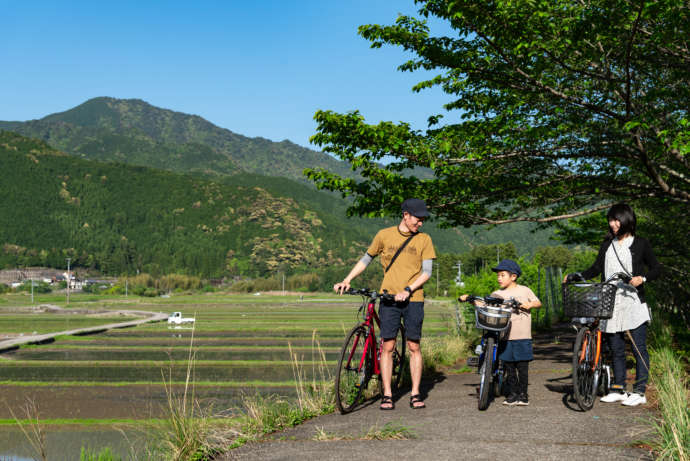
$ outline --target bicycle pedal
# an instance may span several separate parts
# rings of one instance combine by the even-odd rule
[[[467,358],[467,366],[478,366],[479,362],[479,357],[473,356]]]

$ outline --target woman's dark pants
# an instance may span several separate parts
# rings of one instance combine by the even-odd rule
[[[648,326],[646,322],[634,329],[629,330],[634,342],[631,346],[636,362],[636,380],[633,386],[633,392],[644,395],[648,379],[649,357],[646,344],[647,330]],[[614,381],[615,385],[620,386],[624,389],[626,386],[626,360],[625,345],[628,338],[626,332],[617,332],[606,335],[609,341],[613,356],[613,363]]]

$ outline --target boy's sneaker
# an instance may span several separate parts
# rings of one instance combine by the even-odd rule
[[[503,405],[507,405],[512,406],[518,404],[518,402],[519,398],[517,394],[510,394],[507,399],[503,401]]]
[[[518,398],[517,402],[516,404],[520,406],[528,406],[529,404],[529,402],[527,394],[521,394]]]
[[[621,392],[612,392],[601,398],[600,399],[601,402],[607,403],[622,402],[629,398],[627,397],[629,396],[627,392],[619,393]]]
[[[645,396],[637,393],[631,393],[623,402],[622,400],[622,405],[629,406],[636,406],[641,404],[645,404],[647,403],[646,398]]]

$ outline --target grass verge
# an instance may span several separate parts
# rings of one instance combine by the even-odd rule
[[[650,348],[651,378],[651,384],[656,393],[658,405],[658,414],[652,417],[651,422],[656,438],[651,444],[656,454],[658,459],[686,461],[690,461],[690,409],[688,405],[690,393],[687,375],[680,359],[668,345],[657,348]]]
[[[316,330],[312,335],[312,361],[305,361],[294,352],[290,346],[290,354],[292,358],[292,367],[295,380],[296,400],[288,400],[275,396],[264,397],[260,395],[248,396],[243,397],[243,407],[244,420],[237,429],[237,436],[229,448],[235,448],[247,442],[258,439],[264,435],[300,424],[307,420],[320,415],[332,412],[334,408],[333,387],[333,380],[325,354],[316,338]],[[307,379],[306,366],[311,366],[311,380]]]

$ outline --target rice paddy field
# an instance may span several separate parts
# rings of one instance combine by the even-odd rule
[[[167,401],[164,382],[172,383],[174,388],[181,392],[192,356],[195,397],[206,411],[220,415],[232,414],[239,406],[243,395],[274,394],[289,397],[295,395],[294,356],[308,377],[319,369],[322,351],[329,370],[333,370],[345,333],[358,321],[357,312],[361,297],[324,294],[286,295],[239,295],[213,293],[189,295],[172,295],[166,298],[109,297],[81,294],[73,295],[68,307],[63,296],[50,295],[36,296],[33,305],[27,295],[13,294],[0,297],[0,340],[23,335],[61,331],[122,321],[121,311],[129,309],[171,313],[180,310],[185,317],[196,317],[195,327],[176,327],[160,322],[84,336],[62,336],[47,344],[25,346],[0,354],[0,381],[3,397],[0,414],[0,459],[25,459],[29,454],[11,412],[21,419],[27,417],[21,412],[28,399],[32,399],[49,434],[48,441],[58,452],[48,459],[74,459],[71,446],[81,445],[118,447],[116,428],[163,417]],[[424,335],[443,335],[452,327],[452,304],[427,301]]]

